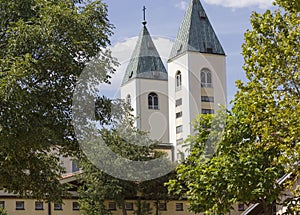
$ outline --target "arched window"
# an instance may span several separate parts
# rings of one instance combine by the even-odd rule
[[[148,109],[158,109],[159,105],[158,107],[159,104],[158,103],[158,96],[157,94],[152,92],[152,94],[151,92],[148,96]]]
[[[211,88],[213,87],[212,82],[212,75],[210,71],[211,70],[205,69],[204,68],[201,72],[201,87]]]
[[[129,105],[131,105],[131,96],[128,94],[126,98],[126,103]]]
[[[182,82],[182,76],[180,71],[177,71],[176,76],[176,91],[181,90]]]

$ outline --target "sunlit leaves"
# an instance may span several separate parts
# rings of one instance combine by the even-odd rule
[[[0,189],[5,188],[10,192],[17,192],[24,195],[32,195],[38,198],[46,198],[53,201],[59,199],[63,192],[63,188],[58,181],[63,171],[59,164],[59,154],[74,154],[78,149],[71,122],[71,112],[72,98],[76,81],[88,61],[97,56],[101,56],[102,70],[98,72],[104,77],[101,81],[106,82],[109,77],[109,73],[113,72],[114,63],[109,53],[102,50],[109,44],[108,36],[112,34],[112,27],[107,18],[107,8],[100,0],[91,2],[86,1],[80,5],[68,0],[26,0],[22,1],[14,0],[0,0],[0,124],[1,128],[0,135]]]
[[[244,68],[248,82],[237,81],[238,92],[232,102],[232,109],[227,117],[223,138],[218,143],[218,150],[210,160],[203,159],[203,146],[207,140],[209,132],[205,131],[205,124],[210,125],[207,117],[200,116],[196,124],[197,133],[186,141],[191,145],[191,156],[177,168],[177,178],[168,183],[170,191],[187,197],[190,204],[190,210],[197,213],[204,212],[208,214],[223,213],[229,212],[232,204],[237,202],[252,203],[259,203],[263,206],[265,214],[272,214],[272,203],[277,200],[284,189],[294,189],[293,195],[299,196],[299,190],[287,184],[279,184],[278,181],[284,174],[292,172],[294,174],[287,181],[291,180],[290,185],[294,184],[299,176],[300,142],[300,78],[299,74],[300,50],[299,42],[300,37],[299,1],[277,0],[277,4],[282,7],[275,11],[267,10],[264,14],[253,13],[250,19],[252,28],[245,33],[245,42],[242,47],[242,51],[245,61]],[[299,210],[291,204],[290,210]]]

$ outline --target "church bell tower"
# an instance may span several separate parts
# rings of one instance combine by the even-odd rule
[[[144,9],[144,15],[143,26],[135,48],[131,57],[124,76],[121,87],[121,98],[125,100],[133,109],[133,115],[137,117],[136,126],[140,130],[149,132],[149,137],[154,140],[158,140],[164,143],[169,143],[169,129],[168,125],[169,121],[168,116],[168,75],[165,67],[154,44],[146,25],[147,23],[145,19],[145,6]]]
[[[226,58],[225,53],[220,43],[204,9],[199,0],[191,0],[184,17],[179,30],[168,61],[168,80],[169,104],[169,126],[170,142],[174,144],[178,160],[182,152],[186,158],[188,152],[186,152],[181,143],[191,134],[193,134],[193,127],[191,122],[197,117],[197,114],[208,114],[215,113],[220,105],[226,105]]]

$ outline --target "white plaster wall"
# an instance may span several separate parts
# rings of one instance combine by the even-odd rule
[[[175,160],[178,160],[177,155],[178,151],[184,152],[185,150],[181,145],[177,145],[176,142],[177,140],[182,138],[185,139],[190,132],[190,128],[189,124],[190,120],[190,117],[188,113],[189,107],[189,90],[188,86],[189,80],[189,74],[187,64],[188,66],[188,59],[187,54],[179,57],[168,63],[168,75],[169,109],[169,125],[170,141],[174,147],[174,151]],[[180,71],[182,76],[182,87],[180,91],[176,91],[175,83],[176,79],[175,78],[177,71]],[[183,127],[183,132],[179,134],[176,134],[176,127],[180,125],[184,126]],[[179,107],[175,107],[175,103],[178,98],[182,98],[182,105]],[[180,112],[178,111],[182,111],[182,116],[181,120],[177,119],[176,121],[176,112]]]
[[[133,110],[132,114],[137,117],[136,124],[137,128],[143,131],[149,132],[149,137],[154,140],[158,140],[164,143],[169,143],[169,129],[168,124],[169,120],[168,113],[168,85],[167,81],[148,79],[141,79],[137,78],[132,80],[121,86],[121,98],[126,100],[128,93],[131,97],[131,103]],[[159,99],[159,110],[148,110],[148,94],[152,92],[158,93]]]
[[[125,102],[128,94],[131,96],[131,106],[133,109],[132,113],[134,116],[138,116],[140,114],[140,110],[138,109],[138,105],[137,88],[136,84],[137,85],[136,79],[134,79],[121,86],[121,99],[124,99]],[[140,127],[139,120],[137,120],[135,124],[136,127],[140,129]]]
[[[208,96],[214,96],[214,110],[219,109],[219,105],[226,105],[226,57],[221,55],[205,54],[194,52],[189,52],[189,70],[191,73],[191,88],[190,86],[191,94],[190,94],[193,98],[195,102],[190,104],[191,110],[190,115],[191,113],[191,119],[194,119],[198,113],[201,113],[202,106],[201,103],[201,81],[200,76],[202,68],[207,68],[212,72],[213,84],[213,89],[202,89],[202,91],[205,90]],[[213,93],[213,95],[210,94]]]
[[[219,104],[226,105],[226,57],[221,55],[205,54],[197,52],[189,52],[176,58],[168,63],[168,73],[169,105],[169,124],[170,142],[174,144],[176,157],[177,151],[185,152],[185,157],[189,153],[184,151],[187,149],[182,148],[181,145],[176,145],[176,141],[180,138],[186,139],[188,135],[193,134],[193,127],[192,123],[193,121],[201,111],[202,108],[208,107],[208,103],[201,105],[201,94],[203,94],[214,97],[214,103],[212,105],[215,111],[219,108]],[[208,89],[201,88],[201,69],[206,68],[212,72],[213,84],[213,88],[206,88]],[[178,70],[181,71],[182,77],[182,90],[178,92],[175,91],[175,75]],[[176,134],[176,128],[179,124],[183,124],[183,132],[180,134]],[[175,108],[175,100],[181,97],[182,99],[182,106]],[[175,114],[182,109],[182,120],[176,120]]]
[[[226,56],[221,55],[203,54],[202,54],[198,53],[203,56],[203,60],[208,64],[207,67],[208,68],[213,72],[213,85],[215,101],[215,107],[217,107],[221,104],[222,105],[226,105],[227,99],[226,78]]]
[[[137,79],[137,90],[139,99],[139,103],[140,117],[139,115],[140,120],[141,130],[148,131],[151,139],[155,140],[159,140],[165,143],[169,143],[169,114],[168,107],[169,109],[168,101],[169,103],[168,96],[168,83],[167,81],[148,79]],[[157,93],[159,100],[159,109],[157,110],[152,109],[148,109],[148,94],[152,92]]]

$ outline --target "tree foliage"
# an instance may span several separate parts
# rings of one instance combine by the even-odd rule
[[[95,157],[89,156],[82,154],[79,161],[82,172],[80,179],[82,185],[79,190],[81,212],[86,215],[111,214],[104,202],[106,200],[111,200],[116,202],[124,215],[128,214],[125,206],[127,200],[139,198],[155,200],[165,200],[168,192],[164,187],[164,183],[168,180],[169,176],[166,176],[148,181],[128,180],[117,178],[114,174],[119,172],[127,174],[129,178],[134,179],[135,171],[125,167],[123,162],[117,157],[107,156],[99,146],[99,142],[95,141],[89,143]],[[96,120],[100,121],[99,134],[107,146],[115,153],[124,158],[134,161],[148,161],[160,157],[165,157],[166,164],[162,163],[157,169],[168,167],[170,161],[163,153],[155,150],[158,142],[150,139],[145,132],[140,131],[133,126],[134,119],[130,114],[130,110],[121,100],[112,101],[108,99],[98,100],[97,104],[100,109],[96,111]],[[140,215],[145,214],[149,214],[149,210],[142,201],[138,201],[136,213]],[[106,172],[97,166],[98,162],[110,164],[111,172]],[[107,105],[115,111],[106,115],[101,109],[107,110]],[[143,174],[151,174],[152,172],[145,171]],[[142,196],[137,196],[139,192]]]
[[[132,213],[135,215],[152,215],[152,209],[149,202],[145,201],[142,201],[141,199],[138,199],[135,204],[137,209]]]
[[[3,208],[1,206],[0,208],[0,215],[8,215],[7,211]]]
[[[69,154],[79,149],[71,125],[71,112],[72,96],[77,79],[87,63],[98,54],[99,60],[103,62],[101,72],[103,76],[102,81],[107,82],[114,63],[110,55],[102,51],[109,43],[108,37],[112,34],[112,27],[107,18],[107,6],[99,0],[93,1],[81,1],[81,4],[76,4],[70,0],[0,0],[0,128],[0,189],[5,189],[10,192],[16,192],[22,195],[33,196],[37,198],[47,198],[52,201],[59,198],[63,191],[58,179],[63,171],[59,164],[59,154]]]
[[[175,172],[173,171],[168,174],[163,176],[162,177],[147,181],[142,181],[144,182],[139,183],[138,190],[141,196],[139,197],[145,199],[144,206],[142,201],[141,203],[142,203],[138,209],[140,209],[140,213],[135,212],[138,215],[146,215],[151,214],[158,215],[161,213],[159,207],[160,203],[166,203],[171,200],[176,199],[178,200],[179,196],[175,195],[170,195],[166,186],[165,185],[168,181],[174,178],[175,178]],[[149,201],[154,201],[154,205],[152,208],[145,205],[147,203],[147,199]]]
[[[226,119],[226,124],[222,138],[216,143],[218,147],[213,157],[209,159],[202,155],[209,136],[214,131],[211,127],[212,116],[200,116],[196,122],[196,135],[189,138],[187,142],[191,147],[191,156],[177,168],[177,178],[168,182],[169,190],[188,198],[190,205],[190,210],[194,212],[206,212],[207,214],[226,213],[230,211],[233,204],[238,202],[251,203],[260,203],[264,209],[264,214],[272,214],[272,205],[278,199],[284,188],[278,181],[286,173],[293,172],[295,178],[299,177],[300,129],[300,93],[299,48],[300,34],[299,1],[277,0],[278,10],[272,12],[268,9],[264,14],[253,13],[251,17],[252,30],[248,30],[245,34],[245,42],[242,48],[245,61],[244,68],[248,82],[244,83],[237,81],[238,92],[232,102],[233,106]]]

